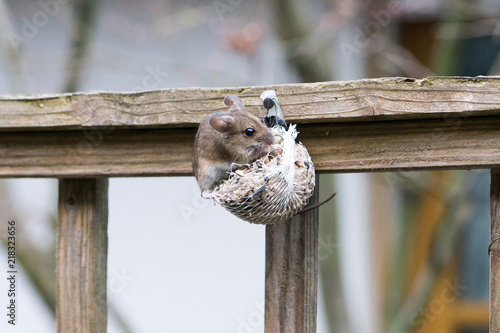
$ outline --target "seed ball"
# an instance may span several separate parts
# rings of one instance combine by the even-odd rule
[[[305,206],[313,192],[315,184],[315,174],[314,165],[305,147],[299,142],[295,142],[297,133],[293,125],[286,131],[281,127],[274,127],[272,131],[277,142],[274,146],[272,152],[253,163],[232,172],[227,180],[222,181],[210,195],[218,203],[236,216],[251,223],[264,224],[270,224],[285,220],[296,214]]]

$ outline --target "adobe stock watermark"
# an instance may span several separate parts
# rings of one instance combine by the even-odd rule
[[[25,44],[37,36],[41,29],[45,27],[49,23],[50,19],[56,16],[61,11],[61,7],[69,3],[69,0],[40,0],[37,2],[40,9],[30,17],[23,16],[21,19],[22,23],[21,30],[21,35],[11,32],[6,35],[14,48],[19,48],[20,45]]]
[[[399,176],[399,172],[403,172],[406,170],[402,169],[395,169],[397,170],[393,170],[390,172],[385,172],[383,173],[383,177],[384,177],[390,192],[394,192],[399,188],[401,184],[404,184],[406,180],[400,175]]]
[[[445,287],[441,291],[437,297],[430,301],[428,305],[420,311],[416,313],[414,317],[411,319],[411,323],[415,331],[413,332],[423,332],[430,323],[435,321],[439,315],[441,315],[445,309],[447,304],[450,304],[457,300],[457,299],[463,292],[467,287],[467,286],[459,284],[457,278],[455,278],[452,284],[449,280],[444,281]]]
[[[234,331],[226,332],[224,333],[252,333],[261,332],[264,324],[264,314],[265,304],[264,300],[260,301],[255,301],[253,304],[255,309],[245,316],[238,316],[236,319],[237,323]]]
[[[200,189],[197,186],[192,188],[193,197],[190,204],[183,203],[179,204],[178,209],[181,215],[183,221],[188,225],[192,223],[192,218],[197,216],[206,208],[207,208],[211,201],[201,197],[200,193],[201,193]]]
[[[146,74],[143,78],[140,85],[134,87],[133,90],[136,91],[150,90],[155,89],[160,87],[161,83],[163,83],[165,79],[169,77],[170,73],[161,68],[159,64],[156,64],[154,68],[150,66],[146,66],[145,69]]]
[[[217,0],[212,3],[215,11],[220,21],[224,21],[225,19],[225,15],[228,13],[232,13],[242,2],[242,0]]]
[[[334,240],[331,234],[330,234],[325,238],[324,238],[320,236],[318,240],[318,259],[320,262],[325,260],[327,259],[339,248],[339,244],[335,241]]]
[[[125,267],[122,267],[120,271],[115,270],[111,270],[108,280],[107,291],[107,302],[110,303],[114,297],[123,292],[130,283],[135,280],[135,276],[127,273]]]
[[[115,128],[111,125],[107,125],[109,126],[104,126],[97,129],[85,129],[81,131],[85,139],[78,142],[76,150],[79,156],[84,156],[88,155],[98,146],[103,142],[104,138],[104,134],[108,134],[112,132]]]
[[[90,153],[104,141],[105,134],[109,134],[114,131],[115,127],[111,124],[103,124],[105,125],[95,129],[85,129],[81,131],[85,139],[79,141],[76,149],[78,155],[83,156],[89,155]],[[162,82],[169,76],[169,72],[161,69],[158,63],[154,68],[150,66],[145,67],[146,74],[141,81],[142,85],[138,85],[132,89],[138,91],[149,90],[159,88]]]
[[[353,53],[357,54],[361,52],[361,50],[368,46],[370,39],[381,32],[383,28],[387,27],[395,16],[400,15],[403,11],[403,6],[400,0],[390,0],[388,3],[386,8],[377,11],[373,10],[369,13],[371,19],[366,22],[362,31],[359,27],[354,28],[354,37],[352,43],[342,42],[340,45],[340,49],[349,62]]]
[[[456,132],[461,128],[464,121],[470,117],[465,112],[464,114],[454,115],[444,114],[442,118],[443,126],[437,126],[419,142],[418,146],[421,156],[420,158],[438,158],[440,159],[444,157],[441,155],[436,156],[436,154],[441,154],[442,143],[447,141],[448,139],[457,134],[452,132]],[[403,168],[397,168],[389,172],[384,173],[384,177],[391,191],[394,191],[401,186],[398,185],[405,183],[406,179],[398,174],[401,172],[410,171]]]

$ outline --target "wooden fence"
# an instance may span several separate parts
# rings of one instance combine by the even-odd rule
[[[319,173],[358,172],[484,168],[491,169],[491,269],[490,332],[500,332],[500,154],[500,77],[450,77],[421,79],[389,78],[353,81],[255,87],[208,89],[179,89],[132,93],[85,93],[53,95],[0,97],[0,177],[59,177],[59,211],[57,255],[57,332],[105,332],[107,323],[106,290],[107,250],[108,178],[120,176],[192,176],[191,158],[195,132],[199,121],[208,113],[226,109],[221,102],[224,95],[232,93],[240,96],[251,113],[265,115],[259,96],[263,90],[275,89],[287,120],[298,125],[300,140],[307,146]],[[266,227],[265,332],[316,332],[318,245],[318,214],[316,208],[283,223]],[[317,202],[317,194],[310,201]]]

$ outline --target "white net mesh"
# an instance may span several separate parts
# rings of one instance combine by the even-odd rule
[[[242,219],[252,223],[269,224],[290,218],[303,208],[312,194],[315,184],[315,172],[313,163],[306,149],[300,142],[296,143],[297,132],[294,124],[286,131],[281,127],[275,127],[271,129],[276,139],[274,150],[269,154],[249,165],[245,165],[230,174],[229,179],[221,182],[209,196],[233,214]]]

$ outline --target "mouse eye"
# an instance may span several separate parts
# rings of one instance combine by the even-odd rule
[[[246,136],[250,137],[254,136],[256,131],[252,128],[251,127],[246,129],[245,130],[244,132]]]

